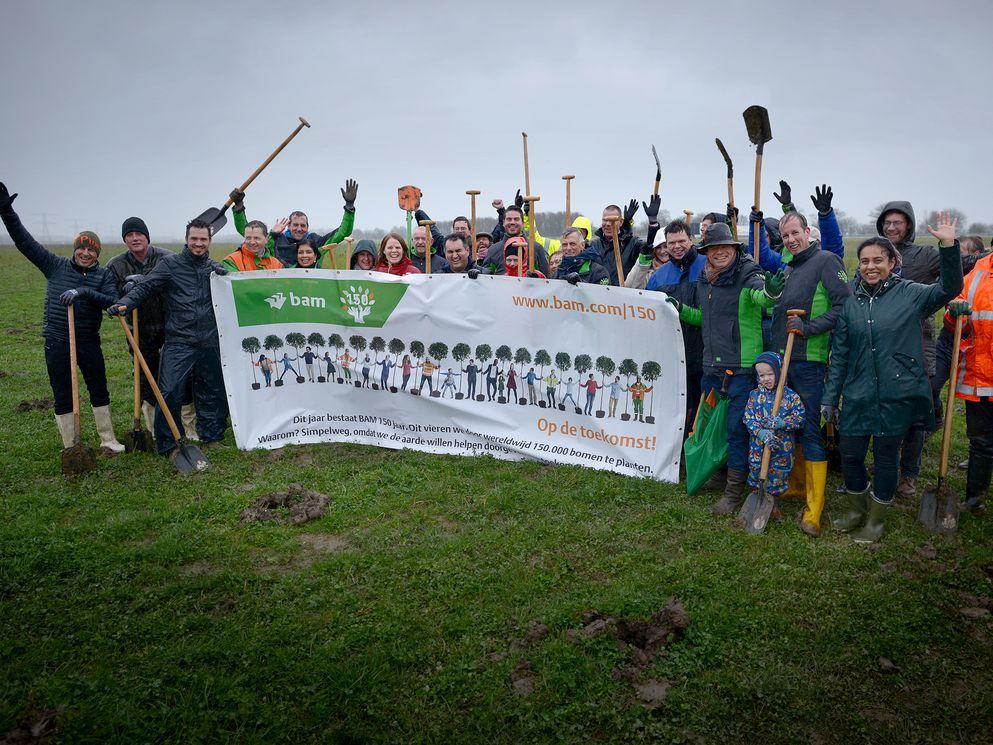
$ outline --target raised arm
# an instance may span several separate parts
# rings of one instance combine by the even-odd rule
[[[17,249],[47,277],[51,275],[58,266],[67,259],[60,257],[48,250],[38,243],[23,225],[11,205],[17,194],[10,195],[5,184],[0,182],[0,216]]]

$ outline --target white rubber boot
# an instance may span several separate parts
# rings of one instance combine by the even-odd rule
[[[185,436],[188,441],[199,441],[196,426],[196,412],[193,404],[182,405],[181,414],[181,419],[185,432]]]
[[[100,407],[93,407],[93,413],[102,449],[109,454],[116,454],[124,452],[124,445],[117,441],[114,432],[110,409],[109,405]]]
[[[146,429],[154,436],[155,406],[147,402],[143,401],[141,404],[141,410]]]
[[[65,414],[56,414],[55,417],[62,440],[64,448],[68,448],[73,444],[75,436],[74,425],[74,416],[72,412]]]

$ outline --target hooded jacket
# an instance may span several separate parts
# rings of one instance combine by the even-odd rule
[[[283,266],[293,266],[296,262],[296,251],[299,240],[293,237],[290,231],[287,229],[280,234],[270,233],[266,246],[265,254],[279,259]],[[323,235],[313,232],[308,232],[305,237],[311,238],[317,246],[323,247],[331,243],[338,243],[351,234],[354,226],[355,211],[345,209],[341,223],[335,230]],[[237,232],[243,236],[246,225],[249,221],[244,209],[232,211]]]
[[[360,254],[365,253],[369,254],[372,259],[373,269],[375,268],[376,260],[376,248],[374,242],[365,238],[356,243],[349,265],[350,270],[357,270],[357,261]],[[323,251],[322,256],[319,258],[318,267],[322,267],[321,259],[323,259]]]
[[[722,374],[726,368],[738,372],[750,370],[755,359],[763,350],[761,323],[763,309],[773,307],[777,301],[765,293],[763,276],[758,266],[748,257],[744,256],[739,246],[736,258],[730,266],[711,280],[702,269],[694,286],[695,296],[681,308],[680,319],[688,324],[702,328],[703,345],[702,364],[704,373]]]
[[[536,244],[542,246],[549,257],[561,249],[561,241],[558,239],[544,237],[535,229],[534,236]],[[584,230],[586,231],[586,240],[591,241],[594,234],[592,224],[589,218],[579,214],[573,221],[571,227]],[[528,213],[523,216],[524,230],[526,234],[530,229],[530,217]]]
[[[217,347],[219,343],[210,287],[210,275],[221,266],[207,255],[196,256],[185,246],[180,253],[167,256],[160,260],[152,272],[126,296],[118,302],[129,310],[142,306],[150,298],[160,295],[164,302],[166,343],[177,343],[195,347]]]
[[[923,347],[920,331],[920,320],[931,316],[960,292],[963,284],[958,242],[954,246],[940,249],[940,284],[916,283],[894,273],[873,289],[859,280],[853,295],[846,300],[833,332],[830,363],[822,401],[824,405],[837,406],[841,402],[840,431],[844,436],[901,436],[912,426],[934,427],[931,390],[923,361]]]
[[[138,262],[129,249],[113,258],[107,263],[107,269],[113,273],[118,295],[124,294],[125,277],[136,274],[147,275],[152,271],[161,259],[174,253],[149,244],[144,263]],[[165,312],[161,298],[156,297],[150,299],[144,304],[140,315],[139,330],[140,340],[157,340],[156,345],[161,346],[161,336],[164,331]]]
[[[785,354],[787,310],[798,309],[803,310],[804,335],[793,339],[792,360],[827,364],[831,333],[844,303],[851,294],[843,263],[835,254],[823,250],[817,241],[812,241],[806,250],[790,258],[785,273],[786,280],[784,289],[773,312],[773,344],[780,354]]]
[[[102,321],[102,310],[114,304],[118,295],[113,273],[95,263],[91,267],[84,268],[76,264],[75,260],[60,256],[48,250],[35,240],[23,225],[12,208],[8,207],[0,215],[17,249],[44,274],[47,280],[43,318],[42,336],[49,342],[65,342],[69,339],[67,306],[61,304],[58,297],[67,290],[78,289],[82,292],[74,306],[75,330],[78,340],[99,342],[99,332]]]

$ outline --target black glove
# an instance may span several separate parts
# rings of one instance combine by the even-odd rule
[[[232,210],[234,211],[241,212],[245,210],[244,203],[245,194],[240,188],[236,188],[230,192],[229,197],[232,201]]]
[[[566,275],[565,278],[566,281],[573,285],[577,285],[581,278],[578,272],[571,272]]]
[[[225,276],[229,274],[229,270],[222,266],[221,264],[214,262],[211,269],[212,273],[216,274],[219,276]]]
[[[833,192],[830,186],[825,184],[820,187],[815,187],[815,194],[811,195],[811,199],[820,216],[825,216],[831,211],[832,207]]]
[[[783,180],[779,181],[781,193],[773,193],[774,197],[780,202],[784,209],[792,205],[791,192],[791,188],[788,183]]]
[[[623,224],[631,226],[633,225],[633,219],[638,210],[638,203],[637,199],[631,199],[627,207],[623,213]]]
[[[6,210],[10,209],[13,201],[18,195],[16,193],[12,195],[9,192],[5,184],[0,181],[0,210]]]
[[[763,212],[760,210],[758,210],[753,207],[750,213],[749,219],[751,223],[763,223],[764,219]]]
[[[682,306],[683,308],[683,303],[675,297],[666,295],[665,302],[671,304],[676,309],[677,313],[681,312]]]
[[[643,242],[640,247],[640,254],[644,256],[649,257],[653,256],[654,252],[653,240],[652,242],[647,241]]]
[[[354,212],[355,208],[354,204],[357,194],[357,190],[358,186],[356,181],[352,179],[347,179],[345,187],[340,190],[344,201],[344,207],[346,211]]]
[[[653,195],[649,203],[642,202],[642,205],[650,223],[658,223],[658,216],[660,209],[661,198],[657,195]]]
[[[540,278],[540,276],[536,271],[530,270],[526,273],[526,277],[533,278]]]
[[[61,294],[59,298],[60,303],[67,306],[71,306],[77,299],[81,293],[79,289],[68,289]]]
[[[475,267],[468,269],[467,274],[470,279],[478,279],[481,273],[479,268]]]
[[[805,337],[805,328],[803,320],[798,316],[788,316],[786,323],[786,332],[795,334],[801,337]]]
[[[738,208],[733,206],[728,202],[726,206],[726,210],[727,220],[729,225],[736,225],[739,212]]]
[[[524,209],[523,208],[525,204],[523,196],[521,194],[520,189],[518,189],[514,200],[514,205],[520,209]]]
[[[144,281],[145,275],[141,274],[130,274],[125,277],[124,280],[126,283],[139,284]]]
[[[107,310],[108,315],[112,317],[117,316],[124,315],[130,311],[127,306],[122,305],[115,303],[114,305],[110,306]]]

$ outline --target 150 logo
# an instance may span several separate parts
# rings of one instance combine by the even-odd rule
[[[309,322],[326,323],[347,326],[383,327],[407,290],[405,283],[380,283],[367,281],[309,278],[277,278],[233,279],[231,285],[239,326]]]

